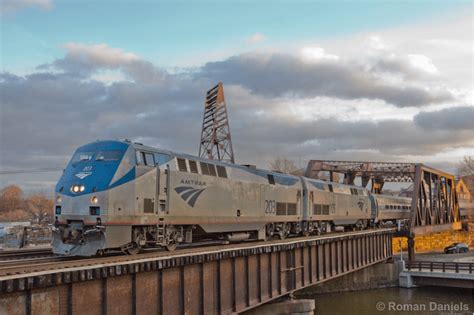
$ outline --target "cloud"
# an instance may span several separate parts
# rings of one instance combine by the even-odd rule
[[[428,89],[413,85],[392,84],[385,82],[363,67],[354,63],[348,62],[328,62],[324,60],[308,63],[294,55],[279,53],[248,53],[231,57],[226,60],[206,63],[195,75],[199,78],[203,77],[215,81],[222,81],[243,86],[249,89],[254,93],[272,97],[289,95],[306,98],[320,96],[326,96],[344,99],[379,99],[399,107],[421,106],[454,100],[452,94],[444,89]]]
[[[0,163],[2,169],[53,167],[64,166],[75,148],[96,139],[129,139],[153,146],[196,154],[198,149],[205,91],[219,81],[224,82],[235,152],[238,162],[255,164],[265,168],[276,153],[300,162],[313,158],[400,161],[454,161],[461,153],[474,148],[472,107],[455,105],[472,103],[458,99],[457,86],[445,77],[446,63],[440,63],[440,55],[433,56],[429,50],[408,49],[400,51],[390,37],[380,34],[363,43],[360,55],[355,48],[357,41],[331,46],[325,42],[308,44],[291,49],[271,49],[216,58],[200,66],[169,71],[129,51],[103,44],[71,43],[64,45],[65,55],[37,68],[36,72],[22,76],[11,73],[0,73],[1,104]],[[26,183],[55,182],[49,174],[38,174],[30,179],[24,177],[17,181]],[[441,38],[426,45],[445,45]],[[454,67],[460,71],[469,68],[464,62],[463,67]],[[473,83],[469,75],[462,81]],[[15,182],[16,178],[10,176],[6,181]],[[449,151],[449,159],[441,153]],[[461,64],[461,58],[453,62]]]
[[[43,64],[38,66],[38,70],[43,70],[56,69],[74,75],[84,77],[88,77],[103,70],[120,70],[131,79],[138,82],[147,83],[159,81],[163,80],[167,74],[165,70],[156,67],[151,63],[142,59],[135,54],[111,47],[105,44],[97,44],[69,43],[64,45],[66,52],[65,57],[57,59],[51,63]]]
[[[68,43],[63,46],[67,51],[66,59],[68,59],[96,65],[108,66],[113,67],[125,65],[133,63],[139,60],[138,56],[132,53],[125,52],[121,49],[109,47],[108,45],[104,44],[88,45],[80,43]]]
[[[266,40],[266,36],[263,34],[258,32],[256,33],[255,33],[248,38],[246,39],[247,43],[252,44],[256,44],[262,42]]]
[[[409,53],[408,58],[412,66],[416,68],[426,72],[430,74],[436,74],[438,73],[438,69],[436,67],[433,63],[431,59],[424,55],[416,54],[410,54]]]
[[[444,109],[437,111],[428,112],[424,111],[416,115],[414,119],[417,124],[421,127],[428,130],[455,130],[453,131],[467,130],[474,131],[474,106],[462,106],[458,107],[453,107]]]
[[[336,61],[340,59],[339,56],[331,54],[327,54],[323,48],[319,47],[306,47],[304,48],[303,48],[301,53],[304,60],[311,62],[312,61],[322,61],[320,60]]]
[[[9,14],[28,7],[36,7],[45,10],[51,10],[54,6],[52,0],[2,0],[0,3],[0,15]]]
[[[451,92],[441,87],[432,87],[428,88],[412,83],[410,79],[423,77],[421,67],[430,67],[429,58],[419,55],[411,55],[404,58],[389,56],[374,56],[368,62],[368,66],[327,53],[322,47],[308,46],[298,54],[271,52],[253,52],[232,56],[222,61],[210,62],[199,68],[190,71],[186,70],[181,72],[181,76],[189,76],[199,80],[205,79],[211,82],[223,81],[245,87],[254,93],[269,97],[293,96],[300,98],[329,97],[347,100],[380,100],[398,107],[417,107],[454,100]],[[91,77],[110,83],[110,71],[114,72],[114,77],[119,78],[118,70],[126,79],[147,84],[154,82],[165,82],[170,74],[164,69],[160,68],[132,53],[103,44],[68,43],[64,46],[66,53],[65,58],[59,58],[50,63],[39,66],[38,70],[49,70],[54,69],[85,78]],[[395,82],[386,79],[397,75],[402,79]],[[108,71],[109,75],[105,77],[103,73]],[[417,66],[412,65],[416,60]]]
[[[429,58],[423,55],[417,55],[411,54],[404,56],[398,56],[391,52],[386,52],[373,55],[368,61],[368,67],[371,72],[382,79],[387,78],[393,79],[395,78],[399,78],[399,82],[414,82],[419,81],[423,82],[432,81],[439,78],[439,71]]]

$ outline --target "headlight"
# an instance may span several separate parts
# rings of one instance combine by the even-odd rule
[[[85,186],[83,185],[73,185],[72,187],[71,185],[71,190],[73,193],[77,193],[82,192],[85,190]]]
[[[91,196],[91,201],[93,204],[97,204],[98,202],[98,197],[97,196],[93,196],[92,198]]]
[[[57,196],[56,199],[56,203],[59,204],[63,201],[62,200],[61,196]]]

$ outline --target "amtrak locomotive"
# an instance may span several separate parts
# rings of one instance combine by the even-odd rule
[[[173,250],[181,243],[203,242],[207,240],[240,241],[251,239],[264,240],[276,236],[283,239],[290,235],[305,235],[328,232],[337,229],[362,229],[372,226],[388,225],[407,220],[410,212],[410,199],[372,194],[363,188],[284,174],[157,149],[127,141],[98,141],[83,146],[77,149],[56,186],[55,203],[55,222],[53,228],[53,253],[71,256],[90,256],[103,253],[109,250],[119,250],[133,255],[143,248],[160,247]]]

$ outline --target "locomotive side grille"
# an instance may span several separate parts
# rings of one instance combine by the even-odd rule
[[[288,204],[284,203],[277,202],[276,207],[276,215],[286,215],[287,205]]]
[[[288,203],[287,206],[287,215],[296,215],[296,203]]]
[[[215,165],[213,164],[208,164],[209,172],[211,176],[217,176],[216,169],[215,170]]]
[[[313,214],[316,215],[321,215],[322,213],[321,205],[319,204],[314,204],[313,207]]]
[[[208,164],[203,162],[200,162],[201,167],[201,171],[203,175],[210,175],[209,171]]]
[[[329,205],[315,204],[313,206],[313,214],[316,215],[329,215]]]
[[[181,158],[177,158],[177,162],[179,171],[187,172],[187,169],[186,160]]]
[[[217,170],[217,173],[219,177],[223,178],[227,178],[227,175],[226,168],[222,166],[218,165],[216,166]]]
[[[329,215],[329,205],[322,205],[322,214],[325,215]]]
[[[188,160],[190,169],[191,174],[192,173],[198,173],[198,170],[196,161],[190,160]]]

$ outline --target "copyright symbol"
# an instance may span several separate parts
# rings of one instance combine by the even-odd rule
[[[377,302],[376,304],[376,308],[378,311],[382,311],[385,310],[385,303],[383,302]]]

